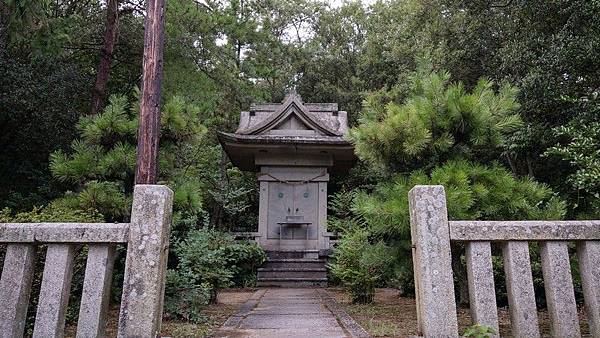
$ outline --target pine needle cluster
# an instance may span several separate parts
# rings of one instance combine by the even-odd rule
[[[126,219],[129,215],[136,162],[136,151],[138,120],[137,104],[131,102],[124,96],[113,96],[106,107],[100,114],[82,117],[77,126],[80,137],[72,142],[70,152],[56,151],[50,155],[50,169],[55,179],[70,184],[73,189],[54,202],[68,208],[99,211],[109,221]],[[175,210],[195,214],[202,208],[202,186],[199,178],[192,175],[183,175],[186,170],[195,163],[189,163],[190,155],[206,133],[206,129],[199,121],[197,107],[186,102],[181,97],[173,96],[167,100],[163,107],[161,117],[161,141],[159,153],[159,179],[162,183],[169,184],[175,191]]]
[[[522,126],[521,118],[515,112],[519,105],[516,99],[517,89],[507,84],[500,86],[498,92],[494,91],[494,83],[486,79],[480,79],[471,92],[467,91],[462,83],[449,83],[450,74],[446,72],[437,72],[421,68],[412,76],[409,97],[402,103],[391,101],[387,102],[377,95],[370,96],[365,100],[363,113],[359,119],[359,124],[350,130],[350,139],[354,142],[357,155],[363,160],[381,169],[387,169],[391,172],[408,171],[420,168],[430,168],[449,159],[462,159],[475,157],[479,153],[500,147],[505,136]]]

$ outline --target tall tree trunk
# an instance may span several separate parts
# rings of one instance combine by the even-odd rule
[[[164,36],[164,22],[165,0],[148,0],[145,24],[142,90],[140,104],[140,113],[138,135],[137,158],[136,175],[135,180],[136,184],[155,184],[157,180],[157,165],[160,131],[160,106],[163,60]]]
[[[220,189],[219,193],[223,195],[227,194],[230,187],[229,180],[227,174],[227,169],[228,159],[227,155],[223,149],[221,149],[221,158],[219,164],[219,185]],[[230,229],[222,229],[224,222],[224,207],[223,203],[227,202],[225,198],[222,198],[223,204],[217,201],[213,207],[210,223],[211,228],[226,230],[232,230]],[[229,228],[232,226],[230,224]]]
[[[118,17],[118,0],[108,0],[107,5],[107,13],[106,28],[104,36],[104,44],[101,50],[101,57],[94,87],[92,91],[91,114],[94,115],[100,111],[106,95],[106,89],[108,81],[112,57],[118,34],[118,26],[119,22]]]

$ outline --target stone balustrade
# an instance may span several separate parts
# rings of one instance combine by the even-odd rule
[[[33,337],[64,337],[65,320],[70,292],[74,258],[78,250],[85,244],[88,250],[79,315],[77,323],[77,337],[103,337],[106,324],[116,246],[127,245],[125,269],[118,330],[118,337],[155,337],[159,334],[162,315],[164,288],[172,209],[173,192],[167,187],[156,185],[137,185],[135,189],[130,223],[0,223],[0,243],[6,243],[6,253],[0,281],[0,337],[23,337],[34,272],[36,246],[47,245],[45,261],[34,326]]]
[[[516,337],[540,337],[528,242],[539,242],[544,285],[552,333],[553,337],[580,337],[581,333],[574,293],[568,249],[568,242],[575,242],[582,284],[586,314],[592,337],[600,338],[600,221],[448,221],[445,192],[443,186],[415,186],[409,193],[412,244],[419,334],[426,337],[458,337],[457,317],[451,260],[450,242],[464,242],[466,249],[466,263],[472,322],[490,327],[498,332],[498,316],[492,266],[491,242],[497,242],[501,245],[506,280],[512,335]]]

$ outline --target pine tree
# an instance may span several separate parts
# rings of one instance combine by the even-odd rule
[[[430,168],[449,159],[476,159],[478,155],[499,148],[502,144],[504,136],[520,127],[522,123],[520,117],[514,112],[519,106],[516,100],[517,89],[509,85],[502,85],[497,93],[493,90],[494,84],[486,79],[481,79],[469,94],[462,83],[449,83],[450,76],[449,72],[436,72],[423,67],[412,76],[408,98],[402,103],[395,102],[395,98],[388,95],[371,95],[365,100],[363,113],[359,119],[359,125],[351,129],[350,136],[355,145],[357,154],[363,161],[390,172],[405,172],[419,168]]]
[[[517,178],[499,164],[490,160],[502,153],[505,139],[522,125],[520,117],[513,112],[520,106],[516,100],[516,88],[503,84],[496,93],[493,82],[481,78],[469,93],[461,83],[449,83],[450,74],[422,68],[412,76],[409,94],[403,95],[403,90],[381,91],[369,96],[358,125],[349,133],[359,159],[377,170],[372,174],[387,177],[373,187],[353,194],[350,211],[343,219],[335,218],[332,224],[344,234],[335,254],[338,259],[333,265],[332,271],[354,294],[359,290],[373,290],[374,286],[389,283],[410,294],[413,290],[408,192],[414,185],[443,185],[446,190],[449,219],[487,220],[560,219],[564,217],[566,206],[548,187],[529,178]],[[459,255],[453,255],[453,268],[459,281],[464,281],[466,274]],[[458,283],[460,303],[468,301],[465,283]],[[378,271],[387,271],[387,275],[378,275],[376,281],[369,277],[372,266]],[[381,251],[382,246],[396,250],[377,257],[367,253]],[[368,301],[372,295],[361,295],[356,301]],[[358,257],[358,264],[347,257]],[[363,241],[362,245],[356,245],[357,237]],[[383,269],[382,260],[390,266]]]
[[[97,210],[109,221],[124,220],[129,216],[136,158],[137,110],[138,104],[131,104],[125,96],[113,96],[102,113],[95,115],[82,117],[77,126],[80,137],[73,141],[70,154],[59,150],[51,155],[50,165],[53,176],[57,179],[72,185],[72,191],[67,192],[65,196],[54,202],[74,209],[87,210]],[[164,103],[161,119],[161,142],[159,156],[159,178],[161,183],[169,185],[174,191],[174,208],[176,212],[175,218],[188,217],[195,217],[202,211],[203,187],[200,177],[194,174],[199,164],[193,162],[195,157],[191,155],[203,139],[206,129],[199,121],[197,107],[186,102],[181,97],[173,96]]]

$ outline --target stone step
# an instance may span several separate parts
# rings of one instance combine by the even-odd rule
[[[257,286],[264,286],[297,287],[318,286],[325,286],[327,282],[327,260],[319,258],[319,250],[287,250],[285,251],[268,251],[268,260],[258,271]]]
[[[257,281],[257,286],[260,287],[270,286],[283,287],[300,287],[323,286],[327,286],[327,278],[266,278],[260,279],[260,277]]]
[[[263,268],[258,270],[258,280],[261,281],[266,279],[275,278],[300,279],[308,278],[311,279],[327,279],[327,269],[323,268],[277,268],[273,269],[267,268]]]
[[[258,271],[270,272],[271,271],[294,272],[301,271],[320,271],[325,272],[328,270],[324,267],[261,267],[263,268],[258,268]]]
[[[326,268],[326,260],[310,259],[269,259],[264,266],[266,268]]]
[[[267,251],[267,257],[270,259],[319,259],[319,250],[280,250],[278,251]]]

